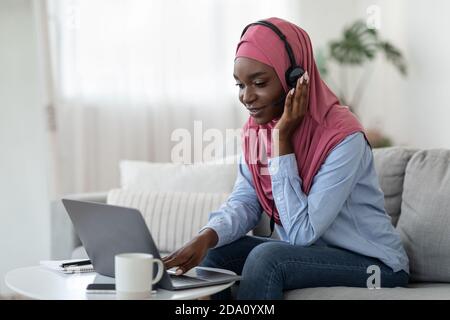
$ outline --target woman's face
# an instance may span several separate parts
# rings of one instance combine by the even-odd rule
[[[284,109],[285,93],[281,83],[274,69],[268,65],[252,59],[243,57],[240,57],[235,60],[234,67],[234,77],[236,80],[236,84],[239,88],[239,99],[244,106],[248,109],[250,114],[258,124],[265,124],[277,117],[281,117]]]

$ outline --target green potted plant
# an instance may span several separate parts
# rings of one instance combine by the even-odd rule
[[[361,99],[366,88],[367,80],[370,76],[371,69],[365,69],[364,80],[358,82],[357,86],[351,95],[348,92],[346,77],[346,70],[350,67],[362,67],[376,58],[379,53],[384,54],[385,59],[395,67],[403,77],[407,75],[407,66],[403,55],[400,50],[389,42],[381,39],[376,29],[369,28],[363,20],[357,20],[349,26],[344,29],[340,39],[330,41],[327,45],[325,49],[320,49],[316,51],[316,62],[322,77],[330,83],[337,92],[341,103],[348,106],[356,114]],[[368,137],[373,147],[382,147],[391,145],[390,139],[386,137],[377,129],[372,129],[368,130]],[[341,66],[343,81],[341,81],[339,86],[334,83],[329,72],[329,63],[334,63]]]

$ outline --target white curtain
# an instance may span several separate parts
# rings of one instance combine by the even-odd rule
[[[246,24],[260,19],[276,16],[296,22],[299,15],[297,1],[226,0],[47,0],[47,6],[52,72],[53,103],[55,114],[55,174],[59,183],[55,197],[68,193],[107,190],[119,185],[118,162],[123,159],[158,161],[170,161],[171,149],[175,143],[170,138],[174,129],[185,128],[193,133],[194,121],[202,121],[203,130],[214,128],[222,131],[240,128],[248,116],[237,99],[237,90],[232,76],[234,52],[242,30]]]

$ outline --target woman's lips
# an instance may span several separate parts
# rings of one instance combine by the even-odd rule
[[[258,108],[250,108],[248,109],[250,114],[250,116],[255,117],[259,117],[264,109],[265,109],[265,105],[264,107]]]

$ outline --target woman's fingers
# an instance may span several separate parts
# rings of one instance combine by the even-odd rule
[[[176,269],[176,274],[180,275],[185,273],[191,269],[196,266],[195,259],[195,255],[192,255],[188,261],[187,261],[183,264],[178,266],[177,271]]]
[[[309,74],[307,74],[306,82],[306,94],[304,104],[303,114],[305,115],[307,113],[309,106],[309,96],[310,92],[309,87],[310,89],[310,83]]]
[[[295,117],[299,108],[300,98],[301,97],[302,85],[304,79],[304,75],[297,80],[297,81],[295,89],[295,94],[293,98],[293,102],[292,106],[293,116]]]
[[[295,87],[288,92],[285,102],[285,106],[283,114],[284,113],[286,113],[286,115],[290,115],[292,108],[294,98],[295,94]]]
[[[305,73],[301,92],[300,97],[300,99],[298,113],[299,116],[304,116],[305,112],[306,114],[307,102],[307,97],[308,93],[309,81],[308,75],[309,74]]]
[[[170,260],[177,256],[180,253],[181,249],[177,249],[179,250],[176,250],[172,252],[168,255],[164,257],[161,258],[161,259],[165,264],[165,262]]]
[[[166,269],[169,269],[173,267],[174,265],[174,259],[173,257],[171,258],[163,258],[163,262],[165,266]]]
[[[307,72],[305,72],[305,74],[298,80],[297,85],[297,90],[296,88],[297,93],[294,100],[293,112],[296,118],[297,117],[302,117],[306,112],[306,98],[308,94],[309,80],[309,76]]]
[[[181,254],[177,254],[175,255],[171,255],[173,256],[169,258],[164,261],[163,261],[166,268],[167,269],[184,264],[188,259],[183,255]]]
[[[183,273],[192,268],[191,264],[193,263],[193,258],[195,258],[195,253],[190,250],[181,250],[183,251],[178,251],[168,257],[163,261],[166,268],[167,269],[173,268],[174,267],[178,267],[177,270],[177,274],[179,269],[181,269],[182,273]]]
[[[166,256],[161,258],[161,259],[164,263],[169,260],[172,259],[175,253],[175,252],[172,253]]]

